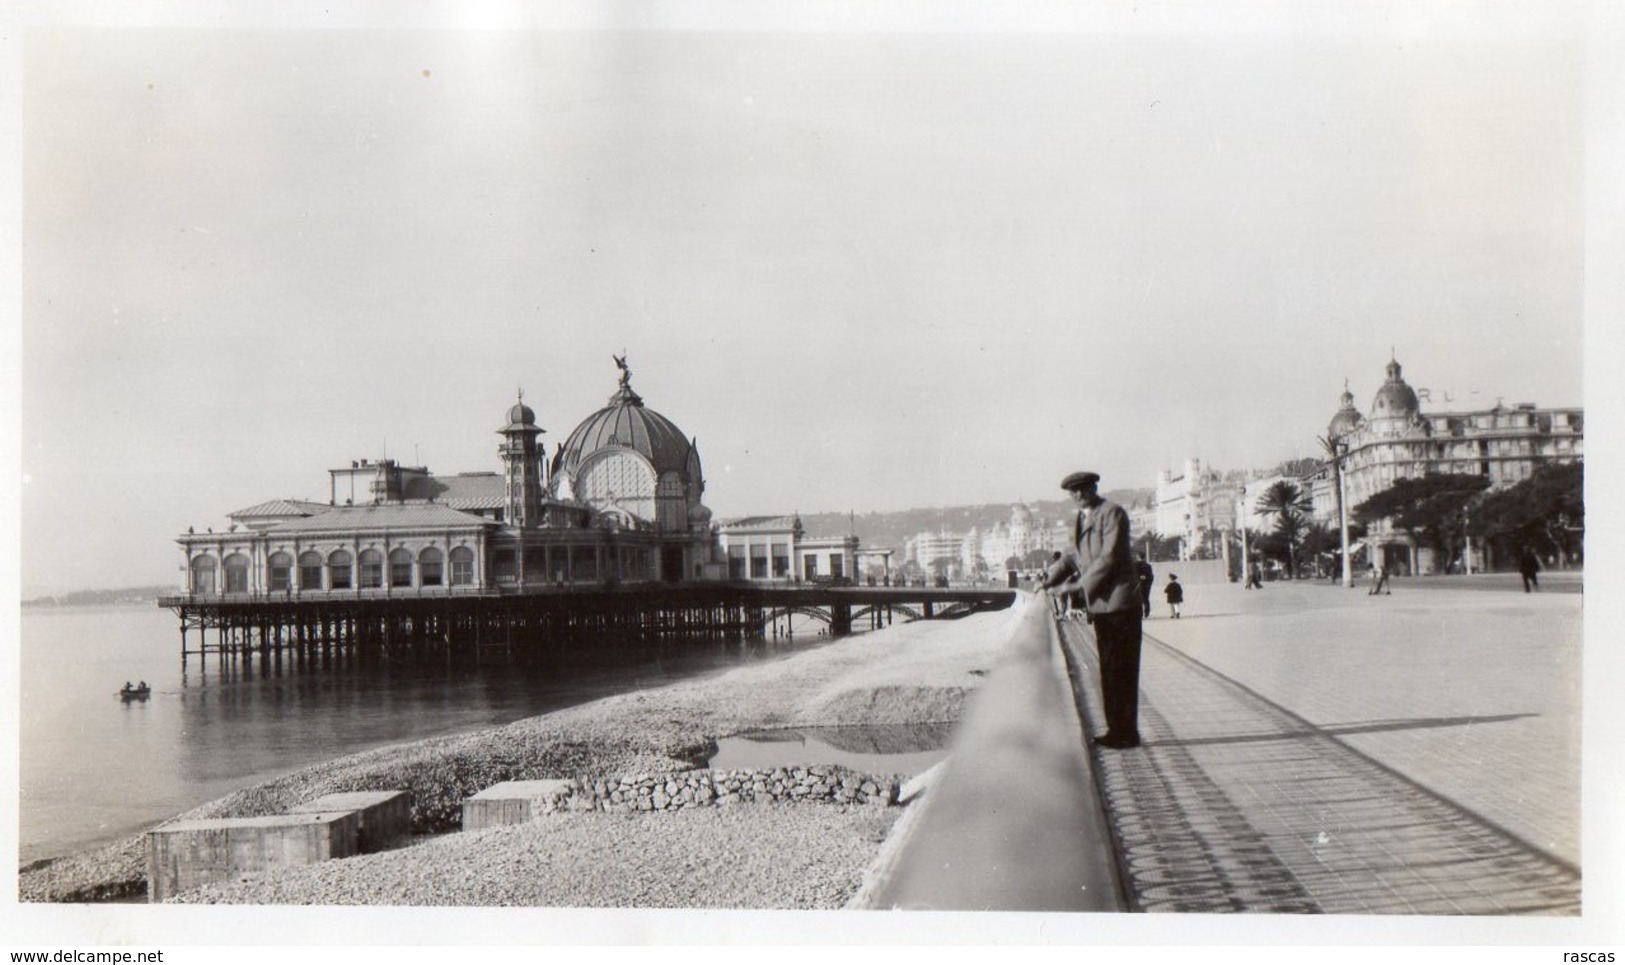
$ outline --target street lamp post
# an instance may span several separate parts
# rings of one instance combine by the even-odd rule
[[[1237,525],[1241,538],[1241,566],[1244,589],[1250,585],[1251,561],[1248,542],[1248,532],[1245,519],[1246,499],[1246,486],[1239,486],[1237,509]]]
[[[1342,558],[1342,582],[1345,588],[1353,587],[1352,564],[1349,547],[1349,531],[1346,490],[1342,463],[1348,452],[1348,444],[1340,439],[1334,442],[1335,449],[1333,463],[1334,472],[1336,477]]]
[[[1470,509],[1464,506],[1463,510],[1464,560],[1464,571],[1466,575],[1473,575],[1472,553],[1473,549],[1470,528]]]

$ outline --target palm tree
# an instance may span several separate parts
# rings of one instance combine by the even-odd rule
[[[1345,448],[1336,437],[1330,435],[1316,438],[1325,453],[1329,464],[1333,472],[1333,491],[1336,501],[1336,518],[1339,528],[1339,555],[1342,582],[1344,586],[1353,586],[1351,564],[1347,558],[1348,552],[1348,540],[1345,534],[1347,517],[1342,484],[1343,467],[1342,463],[1345,453]]]
[[[1266,489],[1260,497],[1255,511],[1257,515],[1276,517],[1276,531],[1288,544],[1288,575],[1294,579],[1297,575],[1296,549],[1307,524],[1307,516],[1312,508],[1309,497],[1296,485],[1285,480],[1278,480]]]
[[[1340,540],[1338,532],[1331,527],[1318,521],[1311,519],[1305,525],[1300,545],[1305,554],[1306,561],[1313,561],[1317,576],[1322,576],[1320,562],[1323,557],[1340,557]]]

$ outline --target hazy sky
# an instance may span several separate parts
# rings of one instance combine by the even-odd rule
[[[1055,497],[1064,472],[1092,467],[1110,488],[1145,485],[1193,455],[1219,468],[1262,468],[1315,450],[1346,380],[1365,411],[1393,350],[1412,386],[1465,401],[1581,405],[1585,193],[1582,23],[1563,5],[1303,4],[1232,5],[1222,22],[1178,4],[1109,5],[1063,20],[959,16],[944,23],[769,18],[722,5],[611,7],[606,19],[493,16],[484,31],[333,16],[289,30],[240,18],[151,18],[88,29],[50,21],[25,31],[21,48],[23,593],[179,579],[175,534],[271,497],[327,498],[327,468],[385,455],[445,472],[499,469],[496,431],[521,386],[553,446],[613,393],[622,350],[644,400],[697,438],[716,515],[909,507]]]

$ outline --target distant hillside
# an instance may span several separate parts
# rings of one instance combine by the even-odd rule
[[[984,533],[1000,523],[1008,525],[1015,502],[965,506],[849,514],[843,513],[801,513],[803,525],[808,536],[831,536],[858,535],[862,547],[902,549],[906,541],[924,532],[964,533],[974,526]],[[1050,523],[1070,519],[1074,511],[1071,499],[1030,501],[1025,503],[1041,523]],[[1105,493],[1107,497],[1128,507],[1138,498],[1142,501],[1149,496],[1149,491],[1124,490]]]
[[[180,593],[180,588],[173,586],[149,586],[119,589],[81,590],[54,596],[43,596],[21,601],[21,607],[97,606],[108,605],[154,604],[159,596]]]

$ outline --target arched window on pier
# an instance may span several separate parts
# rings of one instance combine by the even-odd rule
[[[216,592],[216,577],[217,567],[215,558],[207,554],[203,554],[193,558],[191,562],[191,590],[193,594],[212,594]]]
[[[278,552],[271,555],[268,561],[268,588],[273,592],[285,592],[291,589],[292,567],[293,561],[291,555],[285,552]]]
[[[353,557],[347,550],[336,550],[328,556],[328,588],[334,590],[348,589],[352,587],[353,563]]]
[[[224,561],[225,593],[248,593],[248,578],[249,562],[247,557],[239,553],[235,553],[226,557]]]
[[[383,556],[381,552],[375,549],[362,550],[359,558],[360,566],[360,587],[365,588],[380,588],[383,584]]]
[[[314,551],[306,551],[299,557],[299,588],[303,591],[320,591],[323,587],[323,560],[320,554]]]
[[[410,587],[412,583],[412,564],[413,560],[411,552],[404,548],[397,548],[391,551],[389,558],[390,565],[389,586],[394,587]]]
[[[425,586],[439,586],[443,584],[443,554],[437,547],[427,547],[418,556],[420,585]]]
[[[451,550],[450,556],[451,572],[451,582],[453,586],[465,586],[473,584],[474,573],[473,569],[474,557],[472,550],[465,546],[458,546]]]

